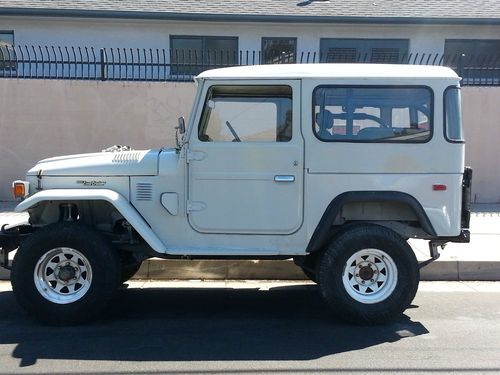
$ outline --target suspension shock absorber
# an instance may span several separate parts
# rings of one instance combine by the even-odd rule
[[[59,221],[61,222],[72,221],[76,221],[78,218],[78,210],[76,204],[72,203],[61,203],[59,206]]]

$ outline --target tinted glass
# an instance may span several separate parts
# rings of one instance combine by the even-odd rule
[[[200,73],[205,70],[218,67],[236,65],[238,60],[238,40],[236,37],[194,36],[171,36],[171,74],[195,75]]]
[[[14,34],[11,32],[0,32],[0,69],[5,70],[11,69],[15,69],[15,63],[12,61],[15,60],[14,52],[12,48],[14,41]]]
[[[405,39],[357,39],[325,38],[321,38],[320,43],[320,58],[322,62],[337,63],[363,62],[380,63],[402,63],[408,56],[408,52],[409,40]]]
[[[292,135],[292,107],[291,88],[287,86],[220,86],[211,88],[205,102],[204,112],[199,128],[199,140],[206,142],[288,142]]]
[[[461,105],[460,90],[457,88],[450,88],[445,91],[445,96],[444,100],[445,106],[445,130],[446,138],[451,141],[463,141],[464,139],[462,128],[462,120]]]
[[[430,139],[432,130],[432,91],[426,88],[362,87],[319,87],[314,92],[313,104],[314,130],[318,138],[325,141],[376,142],[425,142]]]
[[[295,63],[296,49],[296,38],[263,38],[262,42],[263,64],[289,63]]]

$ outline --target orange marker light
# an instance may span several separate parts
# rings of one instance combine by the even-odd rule
[[[14,181],[12,185],[12,191],[14,198],[22,198],[26,197],[26,185],[28,185],[24,182],[18,181]]]

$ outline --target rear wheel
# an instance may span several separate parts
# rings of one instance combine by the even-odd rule
[[[11,277],[14,294],[20,305],[37,319],[45,323],[55,325],[64,325],[80,323],[93,318],[103,309],[112,297],[120,278],[119,260],[115,251],[104,237],[92,229],[73,222],[64,222],[50,225],[40,229],[31,235],[19,248],[13,262]]]
[[[419,270],[418,263],[413,252],[407,242],[396,233],[384,227],[369,224],[354,226],[338,235],[325,251],[320,260],[318,279],[322,296],[336,315],[343,319],[356,324],[379,324],[388,322],[399,316],[409,305],[413,299],[418,288],[419,278]]]

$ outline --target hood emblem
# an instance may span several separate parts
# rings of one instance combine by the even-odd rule
[[[89,180],[91,181],[85,180],[77,180],[76,183],[85,186],[104,186],[106,183],[106,181],[94,180]]]

